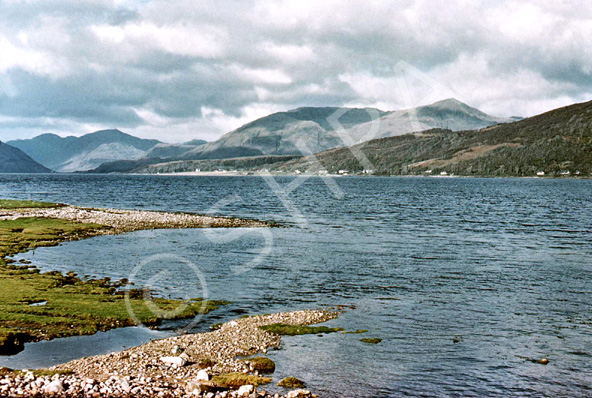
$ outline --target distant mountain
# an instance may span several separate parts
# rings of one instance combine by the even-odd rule
[[[117,130],[103,130],[79,137],[67,137],[63,138],[54,134],[44,134],[32,139],[10,141],[9,144],[20,149],[36,161],[47,167],[57,171],[64,172],[84,171],[93,169],[106,162],[127,159],[139,159],[145,157],[149,150],[161,142],[154,140],[149,140],[137,138]]]
[[[397,136],[414,132],[436,128],[447,129],[454,131],[471,130],[478,129],[501,123],[509,123],[515,121],[515,119],[490,116],[455,99],[448,99],[429,105],[405,110],[389,112],[373,124],[377,126],[376,133],[372,135],[373,127],[372,123],[361,124],[349,129],[348,133],[354,143],[358,143],[372,139]]]
[[[242,157],[254,157],[310,154],[341,147],[375,138],[400,135],[432,128],[448,128],[452,130],[462,130],[479,128],[514,121],[510,119],[493,117],[454,99],[448,99],[431,105],[400,111],[386,112],[372,108],[305,107],[283,112],[278,112],[256,120],[226,134],[216,141],[198,145],[192,147],[190,143],[175,145],[160,144],[154,147],[146,156],[156,157],[170,161],[226,159]],[[135,161],[102,166],[100,171],[136,171],[147,164],[143,161]]]
[[[395,136],[435,128],[444,128],[457,131],[482,128],[500,123],[508,123],[515,120],[490,116],[455,99],[447,99],[433,104],[406,110],[387,112],[372,108],[359,109],[355,108],[299,108],[291,111],[275,113],[247,124],[223,136],[217,141],[200,146],[182,156],[185,159],[208,159],[226,157],[300,154],[307,153],[297,144],[300,140],[307,149],[313,153],[377,138]]]
[[[19,149],[4,143],[0,142],[0,173],[48,173],[52,171],[36,162]]]
[[[298,145],[299,140],[313,153],[343,145],[342,141],[330,122],[332,115],[340,114],[339,121],[345,129],[371,121],[374,114],[380,117],[387,113],[371,108],[366,109],[325,107],[304,107],[285,112],[279,112],[256,120],[226,134],[216,141],[201,146],[184,155],[183,159],[207,159],[267,155],[290,155],[303,153]]]
[[[203,140],[193,140],[188,142],[180,144],[172,144],[160,143],[154,146],[145,156],[151,158],[157,157],[162,158],[178,158],[182,157],[187,153],[207,143],[207,141]]]
[[[558,109],[536,116],[511,123],[497,125],[475,130],[457,132],[444,129],[435,129],[399,136],[368,141],[350,148],[340,148],[317,154],[314,158],[302,158],[273,166],[275,171],[293,171],[297,170],[315,172],[321,169],[331,172],[342,170],[358,172],[371,167],[374,174],[390,175],[425,174],[438,175],[442,173],[472,176],[534,176],[538,173],[555,176],[580,175],[590,176],[592,172],[592,101]],[[359,161],[359,154],[363,154],[371,164]]]

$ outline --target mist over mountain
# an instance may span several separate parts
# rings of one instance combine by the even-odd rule
[[[21,150],[37,162],[51,169],[61,172],[70,172],[91,170],[106,162],[120,160],[140,159],[146,156],[150,150],[161,141],[141,139],[124,133],[118,130],[113,130],[104,130],[78,137],[63,137],[53,134],[44,134],[31,139],[10,141],[9,144]]]
[[[0,173],[48,173],[52,171],[35,161],[19,149],[2,142],[0,142]]]

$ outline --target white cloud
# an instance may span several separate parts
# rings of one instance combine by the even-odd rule
[[[183,55],[207,58],[213,58],[223,55],[227,38],[224,29],[212,26],[190,26],[183,24],[178,24],[170,26],[160,26],[147,22],[133,23],[122,26],[96,25],[89,27],[100,40],[116,47],[124,45],[128,48],[134,48],[142,50],[153,48],[159,49],[171,54]]]
[[[21,47],[18,47],[9,41],[0,34],[0,73],[4,73],[11,69],[19,68],[29,72],[46,74],[51,71],[42,52],[27,50]]]
[[[555,106],[588,99],[592,90],[592,59],[587,50],[592,47],[592,5],[589,1],[561,2],[546,0],[479,2],[467,0],[373,0],[362,2],[351,0],[312,1],[264,0],[174,1],[90,0],[22,1],[0,1],[0,118],[0,136],[51,131],[67,133],[87,132],[90,128],[117,127],[132,133],[173,141],[204,137],[211,139],[267,113],[303,106],[377,106],[386,110],[407,107],[452,96],[499,116],[516,115],[528,116]],[[396,68],[401,62],[419,73],[405,76]]]

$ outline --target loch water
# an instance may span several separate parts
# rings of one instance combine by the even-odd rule
[[[270,229],[170,230],[141,231],[117,236],[103,236],[21,254],[43,270],[75,271],[81,276],[132,278],[139,286],[148,284],[161,295],[171,297],[203,297],[232,301],[192,325],[192,331],[206,331],[210,324],[244,315],[341,305],[351,306],[337,319],[326,324],[351,330],[368,329],[367,334],[336,334],[284,337],[281,348],[268,353],[277,365],[274,382],[285,376],[297,376],[322,397],[480,396],[592,397],[592,180],[548,179],[400,178],[213,177],[83,175],[0,175],[0,197],[54,201],[85,206],[196,212],[277,221],[283,227]],[[12,357],[0,357],[0,366],[25,367],[48,366],[67,359],[108,352],[156,338],[172,335],[186,324],[178,323],[156,332],[134,327],[96,335],[29,344],[24,352]],[[363,337],[381,338],[381,343],[372,346],[358,340]],[[528,359],[549,358],[546,367]]]

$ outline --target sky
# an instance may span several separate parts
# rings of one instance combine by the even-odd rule
[[[589,0],[575,1],[542,0],[538,1],[420,0],[416,1],[282,0],[0,0],[0,139],[5,141],[48,133],[77,136],[102,129],[117,128],[129,134],[169,142],[180,142],[196,139],[212,140],[258,117],[303,106],[377,107],[383,110],[405,109],[453,97],[496,116],[530,116],[577,102],[592,100],[592,4]]]

